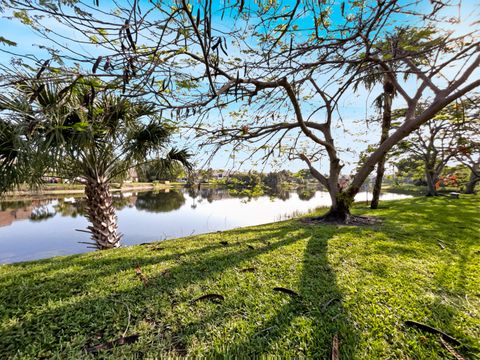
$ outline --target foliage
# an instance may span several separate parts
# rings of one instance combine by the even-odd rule
[[[6,183],[2,180],[2,187],[6,188],[28,180],[28,176],[22,176],[21,169],[30,166],[34,169],[38,158],[43,168],[32,175],[40,176],[52,171],[61,177],[73,179],[77,177],[99,179],[110,181],[116,177],[125,175],[135,164],[147,161],[150,154],[163,154],[165,159],[161,160],[168,168],[173,162],[189,166],[188,160],[189,154],[184,150],[173,149],[166,151],[171,136],[175,129],[167,122],[157,117],[155,106],[142,101],[133,101],[121,97],[113,91],[109,89],[109,85],[94,79],[88,80],[78,79],[70,83],[45,82],[32,80],[23,82],[0,96],[1,124],[12,130],[0,132],[5,139],[0,144],[0,159],[15,176],[6,178]],[[11,131],[17,131],[16,138],[9,135]],[[19,139],[13,144],[12,139]]]
[[[178,179],[186,176],[185,170],[182,166],[178,164],[174,164],[170,166],[165,166],[164,162],[158,159],[152,161],[137,167],[137,172],[139,177],[139,181],[145,182],[149,182],[161,180],[175,181]]]
[[[476,27],[469,34],[453,35],[448,31],[453,19],[447,17],[450,1],[442,0],[405,3],[399,0],[331,1],[257,1],[247,5],[243,0],[232,4],[228,1],[191,3],[185,0],[170,2],[134,2],[124,7],[105,9],[81,3],[26,0],[19,5],[15,2],[8,3],[15,18],[50,41],[44,48],[52,57],[52,63],[36,64],[57,71],[68,61],[79,65],[69,71],[75,76],[101,75],[114,79],[115,86],[128,96],[153,100],[162,109],[171,113],[207,151],[209,158],[226,146],[234,159],[239,152],[256,162],[270,160],[275,165],[287,160],[302,160],[313,175],[330,193],[334,209],[338,191],[353,198],[375,167],[392,147],[451,103],[480,86],[475,72],[480,63]],[[369,125],[366,118],[343,121],[351,116],[342,104],[352,95],[353,90],[368,74],[385,79],[383,88],[395,93],[408,108],[403,119],[392,132],[362,160],[348,187],[338,187],[346,155],[354,151],[351,146],[339,144],[339,139]],[[57,22],[82,38],[82,45],[95,49],[93,57],[88,51],[72,51],[64,44],[66,39],[77,40],[73,35],[60,34],[46,26],[48,19]],[[445,74],[443,68],[459,68],[459,73]],[[66,14],[73,11],[76,15],[74,24]],[[416,81],[406,82],[406,76],[414,77]],[[17,66],[33,66],[19,61]]]
[[[480,303],[477,292],[480,279],[478,196],[462,196],[458,199],[424,197],[384,203],[379,210],[372,211],[362,206],[352,208],[356,214],[368,213],[385,219],[383,224],[361,227],[324,225],[313,226],[294,220],[114,250],[0,266],[0,353],[7,358],[93,358],[84,348],[114,341],[122,336],[139,335],[138,341],[101,352],[98,356],[111,359],[139,357],[248,358],[272,357],[285,358],[329,358],[334,334],[340,338],[340,359],[384,359],[388,358],[447,359],[450,355],[440,343],[438,337],[403,325],[406,320],[416,320],[440,329],[461,341],[464,345],[456,349],[467,359],[480,355]],[[226,300],[219,303],[193,300],[208,293],[222,294]],[[283,287],[297,292],[299,297],[273,291],[273,287]],[[148,281],[145,286],[136,273],[137,266]]]
[[[445,171],[445,167],[449,164],[458,163],[458,159],[462,157],[468,157],[468,154],[475,152],[475,141],[479,128],[479,122],[475,114],[476,106],[475,101],[458,101],[446,107],[420,128],[411,133],[406,139],[398,143],[394,154],[400,159],[399,164],[404,167],[407,166],[413,167],[417,162],[422,162],[424,177],[428,186],[428,195],[436,195],[436,185],[441,179],[442,175],[448,175]]]

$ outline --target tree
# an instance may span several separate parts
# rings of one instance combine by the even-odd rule
[[[480,80],[475,78],[480,59],[480,48],[475,28],[471,34],[456,36],[449,34],[443,18],[448,1],[402,3],[397,0],[368,0],[337,3],[296,1],[291,3],[262,1],[247,5],[242,1],[230,7],[233,18],[222,20],[222,16],[213,16],[213,2],[207,1],[197,5],[180,0],[173,6],[164,3],[146,4],[149,8],[138,11],[139,2],[119,10],[112,20],[98,20],[88,11],[86,15],[77,11],[73,19],[57,8],[25,1],[23,9],[31,8],[59,18],[67,25],[92,35],[93,29],[109,29],[101,41],[94,40],[96,45],[108,50],[102,57],[81,59],[92,64],[92,70],[105,69],[103,75],[123,78],[123,90],[130,95],[153,94],[164,109],[172,110],[180,121],[187,118],[188,125],[210,150],[212,156],[222,147],[227,146],[236,151],[250,151],[249,159],[260,154],[263,161],[280,156],[290,160],[301,159],[316,179],[329,190],[332,207],[323,220],[349,222],[350,206],[364,181],[390,149],[452,102],[480,86]],[[381,69],[382,75],[392,83],[398,96],[407,108],[403,122],[378,146],[364,160],[345,187],[338,182],[343,168],[342,155],[350,150],[341,148],[336,127],[343,127],[346,133],[356,131],[352,121],[344,122],[340,103],[352,95],[351,87],[362,79],[362,74],[368,67]],[[384,38],[396,38],[399,33],[403,34],[394,53],[387,52],[381,45]],[[416,79],[416,85],[406,84],[402,76],[407,73]],[[327,158],[325,170],[318,166],[319,160]],[[457,73],[445,72],[446,68],[454,68]],[[358,71],[347,72],[354,66]],[[215,9],[225,12],[226,7]],[[150,16],[154,10],[158,16]]]
[[[463,135],[461,142],[456,153],[456,159],[466,166],[467,166],[470,171],[469,179],[465,187],[465,193],[470,194],[475,193],[475,187],[480,181],[480,120],[477,113],[477,116],[469,128],[470,131]]]
[[[368,66],[370,64],[361,63],[360,66],[353,64],[351,71],[362,71],[363,75],[360,82],[355,82],[354,87],[355,91],[358,91],[358,85],[363,84],[367,90],[371,90],[378,83],[382,83],[382,92],[374,101],[375,106],[379,111],[381,115],[381,134],[379,144],[380,145],[388,138],[392,120],[392,105],[395,94],[395,87],[390,78],[386,75],[381,66],[375,67]],[[404,33],[404,29],[400,29],[400,31],[392,36],[387,36],[385,40],[376,44],[377,49],[382,49],[384,58],[394,57],[399,49],[399,43],[403,41]],[[385,169],[386,154],[384,154],[377,163],[375,180],[372,193],[372,198],[370,208],[374,209],[378,208]],[[408,72],[404,75],[408,76]]]
[[[405,156],[409,156],[415,159],[420,159],[424,165],[424,171],[427,188],[426,196],[434,196],[438,195],[437,190],[440,177],[446,165],[456,157],[467,125],[463,118],[463,108],[462,110],[457,103],[452,106],[450,106],[441,112],[423,126],[415,131],[404,141],[399,144],[399,152]]]
[[[475,163],[474,163],[470,169],[471,170],[470,175],[470,177],[468,183],[466,184],[465,191],[466,194],[474,194],[476,185],[480,182],[480,156]]]
[[[184,55],[205,68],[206,76],[191,78],[197,89],[204,90],[199,97],[198,90],[188,104],[206,109],[212,104],[225,107],[234,101],[244,105],[234,112],[233,125],[223,122],[216,126],[210,123],[196,127],[199,135],[207,137],[205,144],[230,145],[241,148],[254,143],[253,154],[265,148],[265,158],[284,153],[291,159],[300,158],[305,162],[314,177],[328,189],[333,204],[322,220],[348,222],[350,218],[350,206],[364,181],[389,150],[409,134],[431,119],[446,106],[479,86],[480,82],[474,75],[480,63],[480,44],[468,36],[456,38],[447,35],[437,28],[429,27],[421,28],[405,27],[389,30],[386,25],[396,13],[419,19],[421,14],[412,8],[402,8],[397,1],[365,2],[358,6],[352,3],[344,23],[333,24],[328,18],[328,13],[336,10],[326,5],[301,4],[298,0],[294,7],[260,6],[257,18],[249,14],[249,23],[256,31],[249,32],[249,27],[237,32],[235,42],[245,44],[244,54],[249,56],[243,61],[236,54],[223,59],[218,56],[208,56],[210,50],[219,40],[214,36],[197,27],[192,10],[183,1],[183,10],[190,22],[183,31],[195,34],[189,40],[194,43],[187,48],[202,49],[203,56],[187,50]],[[404,119],[397,127],[364,161],[345,187],[339,181],[343,166],[333,130],[342,118],[336,116],[341,102],[355,83],[361,80],[361,70],[348,74],[344,69],[353,65],[368,67],[380,67],[385,77],[391,82],[407,108]],[[383,49],[377,47],[377,38],[383,36],[396,38],[401,31],[402,35],[394,54],[389,54]],[[303,36],[289,36],[309,14],[314,14],[313,33]],[[402,79],[406,72],[417,80],[415,88],[410,90]],[[323,173],[314,165],[324,155],[328,160],[327,172]],[[455,66],[459,71],[445,80],[442,70],[449,66]],[[439,9],[432,9],[431,14],[422,14],[435,24],[433,14]],[[251,45],[251,36],[255,37],[255,46]],[[307,143],[306,147],[298,146],[303,140]],[[350,123],[346,131],[354,127]],[[177,109],[186,109],[185,104]],[[204,79],[204,86],[198,83]]]
[[[72,82],[65,83],[19,80],[16,87],[0,96],[1,122],[4,126],[14,129],[23,142],[21,148],[14,144],[2,142],[0,153],[9,155],[3,159],[12,165],[9,170],[13,175],[17,169],[16,165],[17,161],[27,163],[23,158],[24,153],[27,160],[31,158],[28,154],[36,154],[36,158],[43,159],[43,173],[52,172],[62,177],[73,179],[81,178],[85,185],[87,219],[92,223],[88,228],[94,247],[102,250],[120,246],[121,235],[117,230],[117,220],[110,190],[110,183],[113,178],[124,175],[131,168],[139,163],[147,161],[150,154],[164,154],[163,163],[167,166],[178,162],[189,168],[188,153],[184,150],[173,149],[166,153],[166,149],[171,135],[175,129],[157,116],[155,107],[140,101],[133,101],[120,97],[105,84],[95,79],[77,79]],[[2,188],[14,185],[15,180],[24,178],[9,177],[14,183],[3,184]]]
[[[434,196],[438,195],[437,190],[441,175],[448,163],[458,159],[463,162],[472,169],[472,174],[475,174],[475,161],[471,156],[478,145],[475,142],[475,137],[478,137],[478,120],[472,112],[472,106],[475,102],[460,99],[456,102],[448,106],[440,112],[423,126],[412,133],[406,140],[398,144],[399,152],[404,157],[421,160],[424,165],[425,180],[427,185],[427,196]]]
[[[153,181],[162,180],[175,181],[180,178],[185,176],[185,172],[183,166],[174,164],[173,166],[165,166],[164,162],[160,159],[155,159],[148,163],[138,167],[137,170],[140,180],[149,182]]]

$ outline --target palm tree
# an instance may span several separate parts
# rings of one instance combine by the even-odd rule
[[[379,143],[382,144],[387,139],[391,128],[392,116],[392,103],[395,93],[395,89],[391,81],[385,72],[378,67],[369,67],[365,69],[362,69],[363,75],[360,82],[355,83],[354,91],[357,91],[360,83],[369,90],[378,83],[381,83],[383,87],[383,92],[375,98],[374,102],[375,108],[379,110],[381,114],[381,134]],[[375,181],[372,193],[371,209],[376,209],[378,206],[385,169],[386,154],[381,157],[377,165]]]
[[[175,129],[157,115],[156,106],[143,101],[133,101],[119,95],[106,84],[94,79],[86,80],[80,78],[69,84],[49,83],[42,83],[37,80],[23,81],[8,95],[0,95],[0,122],[2,133],[0,137],[0,162],[8,165],[8,178],[2,188],[27,180],[39,179],[39,174],[53,173],[63,178],[80,179],[85,183],[86,207],[87,217],[91,224],[86,232],[91,233],[92,245],[99,249],[108,249],[118,247],[122,236],[118,231],[117,219],[110,189],[111,181],[126,175],[129,169],[154,158],[166,167],[179,163],[190,169],[189,155],[186,150],[167,149],[170,138]],[[24,172],[25,165],[38,160],[36,174]]]

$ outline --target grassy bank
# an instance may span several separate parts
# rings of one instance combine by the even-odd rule
[[[97,356],[116,358],[146,358],[202,357],[210,358],[299,357],[329,359],[334,335],[338,334],[341,359],[446,359],[453,358],[436,336],[405,325],[406,320],[415,320],[442,330],[462,342],[462,346],[452,346],[465,357],[474,357],[479,354],[480,322],[480,220],[479,197],[463,196],[459,199],[425,197],[385,203],[374,213],[358,205],[355,213],[368,213],[385,219],[383,224],[365,227],[310,225],[295,220],[120,249],[18,264],[0,266],[0,354],[7,358],[87,358]],[[223,301],[211,298],[193,301],[206,294],[218,294],[224,297]],[[298,296],[273,290],[277,287],[293,290]],[[118,339],[123,336],[132,344],[118,345]]]

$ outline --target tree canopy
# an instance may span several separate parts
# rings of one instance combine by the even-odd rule
[[[194,139],[212,156],[225,146],[236,154],[242,152],[247,159],[259,159],[273,163],[288,160],[301,160],[317,180],[330,191],[334,210],[341,202],[346,207],[370,173],[392,147],[451,103],[479,87],[478,66],[480,62],[478,19],[472,19],[472,30],[458,34],[453,31],[456,20],[451,11],[454,1],[423,1],[408,3],[397,0],[373,0],[334,2],[312,1],[203,2],[198,4],[183,0],[154,3],[135,2],[110,8],[101,2],[93,6],[74,1],[65,2],[24,0],[10,2],[13,16],[52,41],[46,48],[52,58],[42,64],[51,74],[71,63],[79,64],[68,75],[107,78],[128,97],[143,97],[155,102],[161,110],[169,112],[182,127],[184,136]],[[407,108],[403,121],[361,161],[346,186],[340,186],[339,180],[348,156],[357,151],[341,140],[369,126],[368,117],[349,111],[345,103],[350,101],[358,85],[381,77],[385,89],[398,95],[398,102]],[[95,56],[61,44],[73,38],[46,27],[45,18],[53,19],[76,34],[83,34],[82,46],[95,46]],[[13,79],[6,75],[3,80],[7,83]]]

